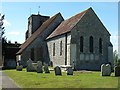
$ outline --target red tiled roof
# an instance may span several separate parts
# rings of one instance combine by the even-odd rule
[[[62,22],[53,32],[53,33],[48,36],[47,39],[49,39],[56,36],[66,33],[71,31],[71,30],[81,19],[88,10],[92,8],[90,8],[86,10],[74,16],[73,16],[70,18]]]
[[[20,47],[21,49],[15,54],[21,54],[24,49],[30,44],[43,32],[55,19],[59,14],[60,16],[60,13],[58,13],[43,23],[32,35],[32,36],[27,39]]]

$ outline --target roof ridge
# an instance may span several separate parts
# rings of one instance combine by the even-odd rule
[[[79,13],[74,15],[67,19],[65,21],[70,19],[71,18],[76,16],[82,13],[86,13],[87,12],[91,9],[93,9],[91,7]]]

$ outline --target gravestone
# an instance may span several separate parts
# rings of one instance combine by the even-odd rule
[[[29,72],[33,71],[33,67],[32,64],[33,62],[30,58],[27,62],[27,69],[26,67],[27,72]]]
[[[101,67],[101,74],[103,77],[105,70],[105,64],[102,64]]]
[[[109,77],[111,74],[111,65],[110,64],[106,64],[106,67],[107,69],[106,73]]]
[[[72,67],[68,67],[67,70],[67,75],[73,75],[73,71]]]
[[[35,71],[36,73],[37,69],[37,63],[32,63],[32,71]]]
[[[61,70],[62,69],[58,66],[57,65],[54,69],[55,73],[55,75],[62,75]]]
[[[110,76],[111,74],[111,66],[108,64],[104,65],[106,64],[102,64],[101,67],[101,75],[104,76]]]
[[[43,73],[42,64],[42,62],[41,61],[37,61],[37,66],[38,64],[37,69],[37,73]]]
[[[120,66],[115,66],[114,69],[115,74],[116,78],[118,76],[120,76]]]
[[[16,69],[18,71],[22,71],[23,66],[21,65],[19,66],[17,66]]]
[[[48,64],[44,64],[44,72],[46,73],[50,73],[48,66]]]
[[[52,68],[53,66],[53,62],[51,61],[50,60],[49,64]]]

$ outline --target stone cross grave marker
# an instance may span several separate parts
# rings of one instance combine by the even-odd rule
[[[62,69],[58,66],[57,65],[54,69],[55,73],[55,75],[62,75],[61,70]]]
[[[101,75],[104,76],[110,76],[111,74],[111,68],[110,64],[105,64],[107,65],[103,64],[101,66]]]
[[[37,61],[37,66],[38,64],[37,69],[37,73],[43,73],[42,64],[42,62],[41,61]]]

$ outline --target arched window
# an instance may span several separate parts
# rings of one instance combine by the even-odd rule
[[[83,36],[81,36],[80,39],[80,52],[83,52]]]
[[[93,38],[94,37],[90,36],[89,41],[89,50],[92,54],[93,52]]]
[[[62,55],[62,40],[60,43],[60,55]]]
[[[102,53],[102,39],[100,37],[99,42],[99,53]]]
[[[53,43],[53,56],[55,56],[55,43]]]

